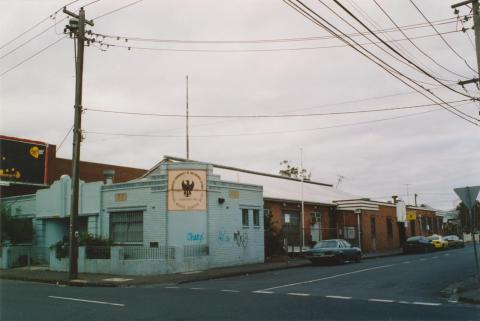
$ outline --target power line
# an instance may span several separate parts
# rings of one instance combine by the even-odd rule
[[[372,30],[349,10],[344,6],[337,0],[334,0],[335,3],[350,16],[361,25],[370,33],[392,51],[407,62],[414,66],[422,73],[428,77],[432,79],[441,85],[447,88],[456,93],[469,98],[476,99],[463,93],[452,88],[445,84],[437,78],[426,71],[411,60],[399,52],[394,48],[387,43],[381,38],[375,34],[374,34]],[[465,116],[477,120],[479,120],[469,115],[465,114],[461,112]],[[432,93],[437,99],[441,100],[440,98]],[[323,3],[321,0],[318,1]]]
[[[384,108],[370,109],[351,111],[343,111],[320,113],[292,114],[285,114],[273,115],[269,114],[245,115],[195,115],[188,115],[192,118],[285,118],[308,117],[322,116],[343,115],[377,112],[393,111],[400,110],[439,106],[439,104],[424,104],[422,105]],[[174,118],[184,118],[185,114],[170,114],[150,113],[119,111],[95,108],[85,108],[84,111],[89,111],[106,113],[117,114],[141,116],[169,117]],[[466,102],[472,100],[466,99],[461,100],[447,102],[450,104]]]
[[[64,17],[64,18],[38,33],[32,37],[22,43],[8,52],[1,56],[0,55],[0,59],[2,59],[8,56],[12,53],[16,51],[24,46],[33,40],[39,37],[43,34],[45,33],[56,26],[58,24],[62,22],[68,18],[66,17]]]
[[[104,17],[117,12],[124,9],[134,5],[143,1],[145,0],[137,0],[113,10],[106,12],[98,16],[93,18],[92,21],[95,20],[97,20]]]
[[[41,53],[58,43],[62,40],[66,38],[67,37],[61,37],[52,43],[41,49],[32,55],[28,57],[12,67],[8,69],[0,74],[0,77],[2,77],[9,72],[17,68],[23,64]]]
[[[345,7],[337,0],[334,0],[335,3],[373,35],[376,38],[380,41],[391,50],[406,61],[416,67],[420,71],[427,76],[431,78],[438,83],[454,92],[466,97],[474,99],[476,98],[469,96],[454,89],[445,84],[441,81],[433,76],[397,51],[397,50],[392,47],[381,38],[374,34],[371,29],[367,26],[350,11]],[[459,117],[479,127],[480,125],[465,118],[459,115],[460,114],[474,120],[478,121],[478,119],[472,116],[462,112],[453,107],[449,105],[449,107],[459,113],[458,114],[449,109],[445,108],[446,110]],[[438,96],[432,92],[429,93],[439,100],[444,104],[448,105],[445,101]],[[389,67],[405,77],[417,85],[418,83],[407,77],[394,68],[390,66]],[[321,0],[318,1],[323,3]]]
[[[373,35],[381,42],[373,42],[367,35],[363,35],[366,39],[389,56],[397,61],[402,64],[414,70],[414,71],[418,71],[419,67],[411,62],[411,60],[407,60],[402,56],[404,60],[400,59],[390,52],[384,48],[379,44],[384,44],[385,40],[376,35]],[[341,16],[329,6],[325,4],[326,3],[321,0],[318,1],[335,15],[339,18],[345,23],[358,32],[361,32],[357,28]],[[429,85],[433,84],[426,82],[415,79],[412,77],[408,77],[404,75],[404,77],[415,83],[420,83]],[[362,25],[370,32],[371,29],[367,28],[366,25]]]
[[[441,68],[459,77],[466,78],[471,78],[457,73],[451,70],[440,64],[428,54],[423,50],[416,45],[412,40],[393,19],[386,11],[382,6],[380,6],[376,0],[373,0],[374,2],[377,6],[387,17],[409,42],[421,53],[431,61]]]
[[[274,131],[262,132],[254,132],[231,134],[221,134],[199,135],[191,135],[190,137],[200,138],[223,137],[238,137],[268,135],[287,134],[322,130],[363,125],[377,123],[385,121],[405,118],[412,117],[429,113],[440,111],[440,108],[431,110],[392,117],[383,118],[365,121],[341,124],[322,127],[309,128],[305,129],[306,128],[291,130]],[[164,135],[142,134],[118,133],[107,132],[89,131],[85,131],[86,134],[106,135],[113,136],[138,137],[165,138],[184,138],[186,135]]]
[[[438,99],[441,100],[441,99],[425,88],[404,75],[396,69],[385,63],[386,62],[374,55],[368,50],[361,46],[358,46],[363,49],[363,51],[358,48],[341,36],[333,31],[333,28],[354,43],[358,45],[358,42],[348,36],[329,22],[320,16],[314,11],[300,1],[298,1],[304,8],[329,25],[328,26],[318,20],[309,13],[289,0],[282,0],[288,5],[314,23],[326,30],[333,35],[337,36],[342,41],[347,44],[366,58],[373,62],[406,85],[419,93],[434,103],[439,103],[419,89],[408,83],[400,77],[403,77],[409,80]],[[442,106],[445,109],[460,118],[478,127],[478,124],[458,114],[447,108]]]
[[[433,26],[429,20],[420,9],[414,2],[413,0],[410,0],[411,3],[422,16],[430,25],[435,31],[447,46],[454,52],[457,57],[464,61],[467,66],[476,74],[478,74],[478,72],[469,65],[465,58],[460,55],[448,42],[438,31],[437,28],[435,28],[434,24]]]
[[[111,47],[116,48],[124,48],[129,50],[133,49],[140,50],[156,51],[177,52],[190,52],[213,53],[225,53],[260,52],[291,51],[316,50],[322,49],[341,48],[349,46],[343,44],[335,45],[306,47],[278,48],[250,49],[190,49],[168,48],[150,47],[130,45],[121,45],[97,40],[98,45],[94,46],[102,51]],[[431,35],[425,35],[421,36],[413,37],[413,39],[417,39],[426,38],[430,37],[437,36],[435,33]],[[380,44],[380,42],[370,42],[358,44],[363,46],[366,45],[371,45]],[[446,34],[460,32],[456,30],[443,33]],[[392,40],[395,41],[404,41],[408,39],[405,39],[404,38]]]
[[[168,43],[197,44],[242,44],[271,43],[294,42],[314,41],[319,40],[335,39],[335,36],[320,36],[287,38],[267,39],[233,40],[193,40],[171,39],[148,38],[124,36],[119,36],[92,32],[91,34],[97,37],[108,38],[125,41],[151,42]],[[429,27],[429,25],[425,23],[420,26],[417,24],[407,25],[400,28],[407,30]],[[388,28],[384,29],[374,30],[378,33],[386,33],[397,32],[396,28]],[[457,19],[453,18],[446,19],[442,19],[438,25],[455,23]],[[368,33],[352,33],[348,36],[361,36]],[[455,20],[443,22],[446,20],[451,20],[455,19]],[[437,36],[436,33],[431,36]]]
[[[66,140],[69,135],[72,131],[74,126],[72,125],[65,135],[64,136],[60,143],[58,144],[56,148],[56,152],[58,152],[61,148],[63,144]]]
[[[59,12],[65,7],[69,6],[81,0],[75,0],[68,3],[61,7],[51,14],[37,23],[36,23],[32,26],[28,28],[24,31],[10,40],[6,42],[0,46],[0,49],[2,49],[29,32],[37,27],[49,19],[50,19]]]

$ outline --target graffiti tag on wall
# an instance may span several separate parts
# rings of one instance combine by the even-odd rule
[[[220,243],[231,243],[231,239],[230,235],[229,235],[224,231],[226,230],[219,230],[218,232],[217,241]]]
[[[239,231],[237,231],[233,234],[235,243],[238,247],[241,247],[246,248],[248,244],[248,236],[247,232],[240,233],[242,232]]]
[[[187,241],[194,242],[199,242],[204,240],[204,233],[195,233],[189,232],[186,237]]]

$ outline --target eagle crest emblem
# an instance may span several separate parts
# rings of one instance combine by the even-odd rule
[[[186,197],[190,197],[194,187],[194,181],[190,182],[190,180],[183,180],[182,183],[181,182],[183,192]]]

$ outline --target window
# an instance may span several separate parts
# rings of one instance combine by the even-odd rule
[[[388,238],[393,238],[393,231],[392,220],[391,218],[387,218],[386,224],[387,226],[387,234]]]
[[[245,226],[249,226],[249,213],[248,209],[242,209],[242,225]]]
[[[253,222],[254,226],[260,226],[260,218],[259,211],[258,209],[254,209],[253,212]]]
[[[110,235],[113,241],[117,243],[139,243],[143,242],[143,211],[130,211],[126,212],[110,212]]]

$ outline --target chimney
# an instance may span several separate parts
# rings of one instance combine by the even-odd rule
[[[398,196],[396,195],[394,195],[392,196],[393,202],[395,205],[398,201],[397,198],[398,200]]]
[[[103,174],[105,178],[105,184],[109,185],[113,183],[113,179],[115,175],[115,170],[112,169],[108,169],[103,171]]]

